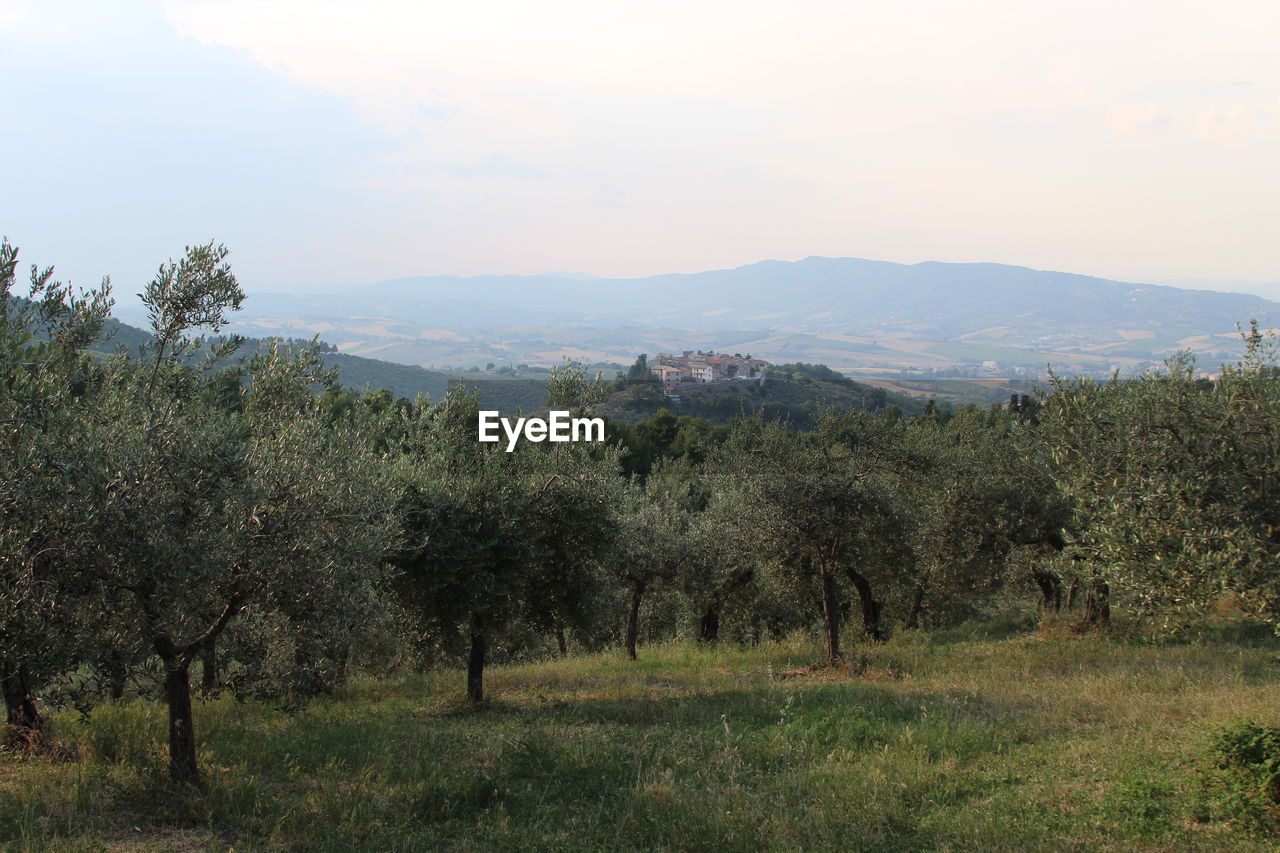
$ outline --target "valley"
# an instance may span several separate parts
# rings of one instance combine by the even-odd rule
[[[628,364],[637,354],[692,349],[750,353],[773,362],[822,363],[856,378],[896,377],[910,380],[960,378],[1042,379],[1050,366],[1057,373],[1099,376],[1139,374],[1180,350],[1191,350],[1206,372],[1238,357],[1243,348],[1237,327],[1257,318],[1265,328],[1280,326],[1280,305],[1256,296],[1127,283],[997,264],[895,264],[849,258],[812,258],[794,262],[766,261],[734,269],[636,279],[569,279],[546,276],[423,277],[394,280],[324,295],[257,294],[248,299],[234,329],[249,336],[321,337],[346,354],[443,370],[524,365],[548,367],[566,358],[591,363]]]

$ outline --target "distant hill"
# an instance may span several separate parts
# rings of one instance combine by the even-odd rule
[[[131,354],[137,355],[142,345],[151,339],[151,335],[146,331],[124,323],[113,317],[108,317],[104,325],[100,340],[92,349],[105,353],[112,353],[123,347]],[[33,305],[26,297],[8,297],[11,310],[16,310]],[[31,332],[38,337],[47,337],[48,328],[37,321]]]
[[[943,378],[926,380],[920,379],[862,379],[864,384],[908,397],[918,401],[932,399],[942,404],[987,406],[993,403],[1006,404],[1012,394],[1032,395],[1049,390],[1048,384],[1027,380],[990,378],[956,379]]]
[[[1265,326],[1280,326],[1280,305],[1257,296],[1118,282],[1088,276],[988,263],[958,264],[931,262],[909,265],[859,259],[816,257],[794,262],[766,261],[734,269],[633,279],[580,279],[552,276],[439,276],[397,279],[326,295],[255,295],[247,300],[238,326],[246,334],[321,335],[352,354],[418,365],[551,364],[566,356],[595,361],[629,361],[636,353],[692,348],[747,352],[777,362],[817,362],[855,373],[981,371],[994,375],[1035,377],[1050,363],[1067,372],[1137,372],[1182,348],[1196,352],[1208,368],[1237,356],[1241,348],[1235,327],[1257,317]]]
[[[387,389],[397,396],[413,400],[421,394],[436,400],[443,396],[451,385],[461,382],[476,392],[482,405],[508,413],[519,410],[530,411],[545,406],[547,398],[545,382],[533,379],[510,379],[486,378],[482,381],[469,381],[465,378],[412,366],[338,353],[322,353],[325,363],[340,370],[339,382],[345,387],[353,389]],[[123,347],[136,357],[142,345],[152,338],[148,332],[112,318],[108,322],[103,341],[92,348],[103,353],[113,353]],[[259,344],[259,339],[248,339],[243,351],[250,351]]]
[[[434,401],[445,395],[450,386],[460,382],[475,392],[482,406],[509,414],[519,410],[528,412],[545,406],[547,402],[546,383],[531,379],[488,379],[471,381],[444,373],[390,362],[338,353],[327,353],[323,356],[326,363],[339,368],[341,384],[350,388],[388,389],[398,397],[413,399],[420,394],[426,394]]]
[[[137,356],[144,344],[151,340],[151,335],[146,331],[124,323],[114,318],[109,318],[104,328],[104,340],[94,348],[104,352],[113,352],[125,347],[131,355]]]

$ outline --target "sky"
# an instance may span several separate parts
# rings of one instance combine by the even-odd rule
[[[79,2],[0,0],[0,230],[32,261],[88,286],[109,272],[119,293],[133,293],[185,245],[214,239],[226,243],[248,292],[323,290],[408,275],[575,272],[614,277],[697,271],[824,254],[896,261],[990,261],[1115,278],[1242,290],[1280,299],[1280,60],[1280,4],[1270,0],[1046,0],[758,1],[750,0],[347,2],[312,0]]]

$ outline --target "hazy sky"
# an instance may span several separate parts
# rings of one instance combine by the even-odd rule
[[[403,275],[582,271],[609,276],[700,270],[820,254],[892,260],[994,261],[1143,281],[1203,280],[1280,281],[1280,2],[1166,0],[781,2],[609,2],[328,2],[305,0],[62,3],[0,0],[0,228],[32,262],[51,263],[83,285],[109,272],[122,292],[135,292],[163,259],[212,236],[230,245],[238,274],[251,292],[372,281]],[[1280,285],[1257,291],[1280,299]]]

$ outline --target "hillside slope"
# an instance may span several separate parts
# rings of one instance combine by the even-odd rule
[[[327,365],[338,368],[340,385],[350,389],[389,390],[397,397],[413,400],[423,394],[436,401],[446,393],[450,386],[460,381],[476,393],[482,406],[510,413],[520,410],[529,411],[546,405],[545,383],[532,379],[486,379],[482,381],[465,381],[449,374],[413,366],[333,352],[323,352],[322,357]],[[134,356],[152,336],[147,332],[112,318],[106,327],[104,337],[93,349],[104,354],[113,353],[123,348]],[[247,353],[262,344],[261,339],[250,338],[240,352]]]

